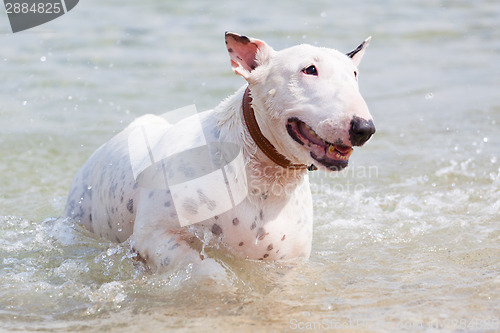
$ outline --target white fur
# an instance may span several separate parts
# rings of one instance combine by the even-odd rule
[[[146,129],[156,124],[157,117],[149,115],[139,118],[94,153],[76,175],[68,199],[66,215],[82,223],[90,230],[112,240],[121,242],[129,239],[142,258],[153,268],[160,270],[176,265],[181,259],[200,264],[205,256],[199,250],[206,245],[228,251],[238,258],[273,260],[309,257],[311,251],[313,212],[307,170],[288,170],[275,165],[256,147],[243,122],[241,105],[245,86],[214,108],[176,125],[179,133],[191,131],[190,121],[200,121],[207,141],[232,142],[240,146],[243,153],[248,186],[248,196],[233,209],[202,222],[185,227],[180,226],[170,192],[160,188],[154,189],[137,186],[130,164],[128,141],[133,130],[141,126]],[[335,50],[302,45],[276,52],[264,42],[250,38],[246,44],[240,35],[230,34],[226,38],[228,48],[235,48],[230,53],[233,69],[247,80],[253,100],[252,106],[263,134],[281,153],[294,163],[310,164],[316,163],[308,150],[291,138],[286,129],[286,120],[296,116],[312,127],[318,135],[327,141],[348,144],[350,122],[353,116],[371,119],[368,109],[358,90],[357,80],[354,75],[364,50],[350,58]],[[319,72],[318,76],[305,75],[301,69],[315,63]],[[164,145],[175,144],[170,138]]]

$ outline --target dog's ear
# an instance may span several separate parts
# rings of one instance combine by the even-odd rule
[[[225,35],[225,43],[231,59],[231,64],[235,72],[248,80],[251,72],[261,64],[268,60],[273,51],[273,49],[263,41],[234,33],[226,32]]]
[[[348,56],[352,59],[356,66],[359,66],[360,63],[364,54],[366,48],[369,44],[371,37],[368,37],[366,40],[361,43],[358,47],[346,54]]]

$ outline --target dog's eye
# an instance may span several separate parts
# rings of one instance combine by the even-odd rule
[[[354,71],[354,76],[356,79],[358,74],[357,71]]]
[[[318,74],[317,68],[313,65],[312,65],[308,67],[303,69],[302,72],[308,75],[312,75],[317,76]]]

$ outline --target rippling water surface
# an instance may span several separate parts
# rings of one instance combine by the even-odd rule
[[[500,103],[500,8],[496,1],[401,1],[235,2],[94,1],[86,0],[68,14],[44,26],[18,34],[10,33],[5,13],[0,14],[0,270],[0,331],[104,332],[187,331],[262,330],[279,331],[344,329],[348,331],[454,331],[479,332],[500,330]],[[360,86],[375,119],[378,132],[366,146],[355,150],[348,169],[338,174],[312,173],[315,215],[313,251],[309,262],[283,264],[240,261],[211,254],[221,266],[212,278],[199,274],[190,264],[168,274],[154,275],[132,257],[129,245],[109,243],[60,218],[72,176],[95,149],[140,114],[163,112],[194,103],[201,110],[211,108],[242,85],[244,80],[232,74],[222,38],[226,29],[263,39],[278,49],[304,42],[349,51],[370,34],[373,38],[361,67]]]

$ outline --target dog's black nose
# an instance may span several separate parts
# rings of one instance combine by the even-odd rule
[[[372,120],[366,120],[355,115],[351,121],[351,126],[349,132],[351,144],[354,146],[362,146],[365,142],[369,140],[371,136],[376,132],[375,127]]]

